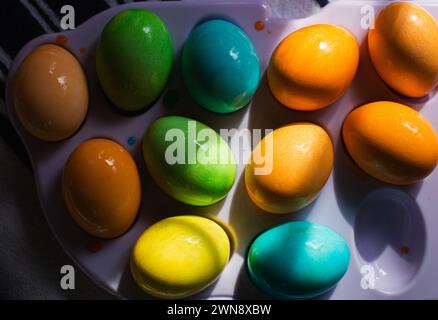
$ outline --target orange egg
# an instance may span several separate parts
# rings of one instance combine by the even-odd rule
[[[124,233],[134,221],[139,210],[141,198],[141,188],[139,174],[135,163],[129,152],[117,143],[106,139],[92,139],[85,142],[73,151],[68,160],[63,173],[63,191],[65,204],[70,214],[82,229],[94,236],[101,238],[114,238]]]
[[[347,150],[355,162],[368,174],[382,181],[400,185],[413,183],[426,177],[433,171],[438,161],[438,138],[433,128],[426,118],[411,108],[401,104],[387,101],[381,101],[364,105],[352,111],[345,120],[343,126],[343,137]]]
[[[317,196],[329,177],[333,164],[333,146],[330,138],[324,129],[317,125],[310,123],[293,123],[275,130],[269,134],[257,145],[252,154],[250,164],[246,167],[245,176],[246,187],[249,196],[257,206],[270,213],[287,213],[299,210],[311,203]]]
[[[425,10],[416,4],[404,2],[390,4],[380,12],[375,22],[375,28],[369,30],[368,39],[369,54],[376,70],[382,79],[392,88],[402,94],[411,97],[420,97],[425,95],[434,88],[438,81],[438,26],[436,20]]]
[[[275,50],[271,59],[267,74],[268,84],[273,95],[282,104],[292,109],[310,111],[327,107],[342,96],[355,76],[359,59],[359,50],[357,42],[353,35],[344,28],[330,24],[317,24],[300,29],[292,33],[282,40]]]
[[[24,59],[16,74],[14,96],[14,104],[17,116],[24,128],[37,138],[47,141],[59,141],[72,135],[81,125],[86,115],[88,108],[88,91],[86,77],[78,60],[67,50],[56,45],[46,44],[36,48]]]

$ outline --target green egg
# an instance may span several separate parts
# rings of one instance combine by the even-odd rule
[[[228,145],[217,132],[202,123],[192,119],[178,116],[167,116],[155,120],[148,129],[143,140],[143,154],[146,165],[153,179],[167,194],[184,203],[196,206],[205,206],[213,204],[223,199],[232,187],[236,174],[236,165],[233,154]]]
[[[106,95],[113,104],[123,111],[138,111],[149,105],[157,99],[163,90],[169,77],[173,61],[173,49],[171,37],[165,24],[158,16],[151,12],[143,9],[129,9],[119,13],[110,20],[103,30],[96,52],[96,64],[97,74],[102,88]]]

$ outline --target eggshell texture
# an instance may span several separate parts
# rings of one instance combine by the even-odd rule
[[[426,10],[415,4],[406,2],[392,3],[383,9],[379,14],[375,22],[375,28],[369,30],[368,43],[370,56],[376,70],[382,79],[392,88],[405,96],[414,97],[420,97],[426,95],[434,88],[438,81],[438,31],[437,21]]]
[[[223,20],[211,20],[201,24],[193,30],[184,47],[182,61],[184,81],[192,97],[202,106],[211,111],[219,113],[228,113],[236,111],[248,104],[257,89],[260,78],[260,64],[256,50],[250,39],[242,29],[230,22]]]
[[[226,233],[218,224],[207,218],[196,216],[177,216],[162,220],[147,229],[137,241],[133,249],[131,259],[131,273],[136,283],[146,292],[156,297],[170,299],[179,299],[196,294],[214,282],[227,264],[230,254],[230,243]]]
[[[294,221],[272,228],[258,236],[251,246],[248,254],[247,263],[251,279],[260,289],[276,298],[285,299],[309,299],[320,295],[331,289],[343,276],[348,269],[350,257],[349,249],[344,239],[332,230],[319,224],[303,221]]]
[[[252,154],[250,163],[247,167],[245,173],[246,188],[250,197],[257,206],[270,213],[285,213],[294,212],[303,208],[312,202],[317,196],[329,177],[333,166],[333,146],[330,138],[324,129],[317,125],[310,123],[294,123],[275,130],[268,135],[257,145]]]
[[[149,126],[143,141],[143,156],[148,169],[155,182],[168,194],[174,198],[184,203],[197,206],[204,206],[213,204],[223,199],[227,194],[234,183],[236,172],[236,165],[232,152],[227,144],[214,130],[199,122],[188,118],[176,116],[168,116],[156,120]]]
[[[359,50],[357,42],[353,35],[344,28],[330,24],[317,24],[300,29],[290,34],[282,40],[275,50],[271,58],[267,73],[268,84],[273,95],[280,103],[291,109],[309,111],[320,109],[329,106],[342,96],[347,89],[354,77],[357,69],[359,58]]]
[[[416,182],[428,176],[434,169],[438,161],[438,138],[431,124],[418,112],[404,105],[387,101],[381,101],[364,105],[352,111],[345,120],[343,126],[343,137],[346,148],[353,159],[362,169],[370,175],[382,181],[394,184],[408,184]]]
[[[159,97],[167,82],[173,62],[173,53],[172,40],[165,24],[158,16],[151,12],[143,9],[129,9],[121,12],[111,19],[102,32],[96,55],[96,62],[97,74],[101,85],[106,95],[116,106],[124,111],[138,111],[150,104]]]
[[[17,116],[20,122],[27,131],[39,139],[47,141],[58,141],[73,135],[83,122],[88,111],[88,94],[87,81],[81,65],[71,53],[61,47],[50,44],[45,44],[34,49],[24,60],[17,71],[14,85],[14,105]]]
[[[141,192],[140,177],[134,161],[129,153],[118,143],[105,139],[92,139],[83,143],[73,151],[68,160],[63,173],[63,192],[65,204],[70,214],[80,227],[93,236],[101,238],[114,238],[124,233],[133,223],[140,208]]]

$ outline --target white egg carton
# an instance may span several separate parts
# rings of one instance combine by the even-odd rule
[[[377,13],[388,1],[341,1],[329,4],[319,14],[300,20],[284,20],[271,18],[269,7],[262,2],[248,0],[214,3],[174,2],[150,2],[126,4],[109,9],[95,16],[75,30],[64,34],[68,41],[65,47],[76,55],[86,71],[90,90],[90,109],[84,124],[73,137],[57,144],[39,141],[28,134],[17,121],[12,104],[12,81],[19,65],[30,51],[40,44],[54,42],[58,34],[44,35],[25,45],[13,62],[7,85],[7,110],[12,122],[25,144],[32,161],[41,204],[51,227],[61,245],[83,271],[104,288],[121,298],[151,298],[135,285],[129,272],[129,259],[131,248],[141,233],[151,224],[165,217],[182,214],[210,214],[228,222],[237,235],[238,243],[229,263],[216,283],[193,298],[202,299],[229,298],[268,298],[250,282],[246,270],[245,257],[248,246],[259,233],[284,221],[305,219],[328,226],[344,237],[350,247],[351,259],[348,271],[335,288],[323,295],[322,299],[438,299],[438,278],[435,273],[438,265],[438,253],[433,244],[438,243],[438,214],[437,209],[438,169],[421,183],[406,187],[395,187],[379,182],[368,176],[353,163],[343,147],[340,132],[343,120],[350,110],[367,102],[379,100],[391,100],[410,105],[427,117],[434,127],[438,129],[438,101],[435,92],[426,98],[418,100],[406,100],[389,89],[376,74],[368,58],[366,42],[366,23],[369,12]],[[244,163],[239,165],[235,185],[225,200],[210,207],[193,207],[181,204],[164,194],[152,180],[145,168],[141,154],[141,139],[149,124],[158,117],[170,114],[184,115],[202,121],[217,130],[225,128],[274,129],[285,124],[298,121],[313,121],[327,129],[335,146],[335,164],[330,178],[315,202],[298,213],[286,215],[271,215],[258,209],[247,196],[243,177]],[[73,149],[85,140],[99,136],[114,139],[126,147],[134,156],[141,171],[143,194],[141,210],[135,223],[127,233],[117,239],[105,241],[98,240],[102,247],[98,252],[92,253],[86,249],[88,241],[96,241],[77,226],[65,209],[61,192],[61,173],[67,158]],[[104,96],[97,81],[94,60],[89,56],[95,49],[101,31],[110,18],[120,11],[134,7],[146,8],[160,16],[167,25],[174,42],[175,63],[169,83],[162,97],[147,111],[137,116],[125,116],[117,113]],[[355,79],[345,95],[329,108],[314,112],[296,112],[281,106],[270,93],[266,83],[265,70],[273,50],[286,35],[298,28],[317,23],[335,23],[348,29],[356,36],[361,48],[360,65]],[[200,21],[218,17],[230,20],[244,29],[257,48],[263,72],[259,88],[249,106],[235,113],[225,115],[210,113],[193,102],[183,84],[179,64],[181,49],[190,32]],[[174,107],[162,105],[168,91],[179,97]],[[422,5],[438,19],[438,5],[429,3]],[[263,21],[266,27],[259,32],[255,27],[256,21]],[[130,137],[137,137],[137,143],[131,145],[127,142]]]

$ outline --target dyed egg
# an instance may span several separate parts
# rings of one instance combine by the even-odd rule
[[[17,117],[25,129],[34,136],[44,141],[58,141],[67,138],[75,133],[84,121],[88,108],[88,94],[87,81],[81,65],[73,55],[62,47],[50,44],[45,44],[34,49],[24,60],[18,69],[15,80],[14,105]]]
[[[246,167],[245,176],[246,188],[249,196],[257,206],[270,213],[285,213],[294,212],[303,208],[309,204],[315,199],[326,182],[331,172],[333,164],[333,146],[330,138],[324,129],[317,125],[310,123],[294,123],[275,130],[269,134],[257,145],[252,154],[250,164]]]
[[[254,284],[268,294],[281,299],[309,299],[320,295],[331,289],[343,276],[349,267],[350,254],[348,246],[343,238],[335,232],[328,228],[318,224],[305,221],[293,221],[270,229],[258,236],[251,246],[247,258],[247,264],[250,277]]]
[[[132,275],[136,283],[146,292],[156,297],[170,299],[178,299],[193,295],[201,291],[213,283],[218,277],[226,265],[230,255],[230,242],[225,231],[216,223],[209,219],[197,216],[177,216],[162,220],[148,228],[137,241],[132,251],[130,267]]]
[[[103,30],[97,50],[96,57],[97,74],[101,85],[105,93],[112,103],[124,111],[137,111],[149,105],[158,98],[165,86],[169,77],[173,61],[173,55],[172,40],[165,24],[158,16],[151,12],[143,9],[127,9],[113,17]]]
[[[256,50],[250,39],[242,29],[230,22],[223,20],[211,20],[201,24],[193,30],[184,47],[182,59],[183,75],[186,86],[194,100],[208,110],[219,113],[228,113],[236,111],[248,104],[257,89],[260,78],[260,64]]]
[[[227,194],[234,183],[236,172],[236,164],[231,150],[226,142],[212,129],[198,121],[183,117],[175,116],[167,116],[159,119],[152,123],[146,132],[143,142],[143,156],[148,169],[153,179],[167,194],[184,203],[197,206],[204,206],[213,204],[223,199]]]
[[[83,143],[73,151],[68,160],[64,169],[62,181],[64,200],[69,213],[82,229],[94,236],[100,238],[114,238],[124,233],[134,221],[140,208],[141,192],[140,177],[135,163],[128,151],[117,143],[106,139],[92,139]]]
[[[308,111],[317,110],[329,106],[342,96],[347,89],[354,77],[357,69],[359,58],[359,49],[355,38],[350,32],[339,26],[328,24],[319,24],[306,27],[293,32],[280,42],[273,54],[267,72],[267,77],[270,90],[276,99],[282,104],[291,109]]]
[[[346,148],[353,159],[362,169],[370,175],[385,182],[399,185],[414,183],[428,176],[434,169],[438,161],[438,138],[432,126],[421,114],[407,106],[389,101],[381,101],[364,105],[352,111],[345,120],[343,126],[343,137]]]
[[[420,97],[428,94],[438,82],[438,57],[436,53],[438,49],[438,26],[436,20],[425,10],[416,4],[405,2],[399,2],[388,5],[380,12],[375,22],[375,28],[369,30],[368,41],[369,52],[373,64],[380,77],[392,88],[405,96],[414,97]]]

